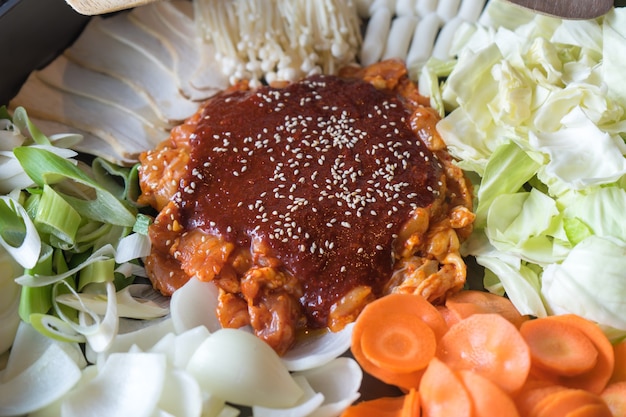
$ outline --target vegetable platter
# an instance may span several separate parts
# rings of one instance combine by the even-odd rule
[[[111,97],[77,110],[88,123],[73,125],[59,116],[51,98],[77,93],[67,80],[56,78],[53,65],[68,70],[71,62],[58,60],[62,53],[103,73],[113,50],[129,49],[131,33],[119,31],[126,12],[105,21],[76,14],[62,1],[9,0],[0,3],[0,38],[7,53],[0,63],[0,104],[19,103],[0,115],[0,170],[2,243],[0,289],[0,416],[84,416],[88,415],[185,416],[358,416],[381,409],[407,416],[437,415],[436,398],[454,405],[453,415],[482,415],[491,405],[479,402],[487,393],[500,399],[498,411],[512,410],[508,394],[521,388],[530,369],[540,373],[566,372],[561,382],[597,395],[611,382],[626,381],[626,279],[626,234],[619,215],[626,204],[626,113],[626,91],[622,82],[626,53],[626,14],[620,7],[593,21],[563,20],[515,7],[503,1],[439,0],[355,1],[356,20],[322,22],[317,28],[351,27],[289,51],[278,42],[240,44],[233,50],[232,37],[210,37],[216,24],[229,34],[243,29],[222,16],[207,14],[198,33],[212,41],[213,49],[201,52],[173,48],[179,57],[217,55],[225,76],[204,78],[174,59],[166,82],[202,100],[240,76],[252,80],[294,79],[315,71],[331,72],[354,59],[366,64],[389,58],[404,59],[411,75],[443,119],[437,128],[458,163],[475,181],[476,230],[462,250],[479,264],[467,281],[489,292],[463,291],[467,299],[454,300],[439,310],[417,303],[412,312],[426,322],[418,333],[432,344],[416,348],[424,352],[447,349],[435,359],[424,354],[418,377],[430,383],[416,400],[415,388],[386,368],[368,365],[352,334],[370,338],[357,322],[338,333],[312,336],[281,358],[248,332],[221,329],[215,316],[216,288],[193,279],[169,300],[153,292],[138,261],[150,251],[146,233],[149,220],[136,205],[136,155],[156,145],[184,115],[159,116],[164,102],[146,92],[155,106],[152,113],[132,113],[137,126],[122,122],[118,132],[139,140],[112,140],[97,120],[113,121],[131,110]],[[515,362],[508,379],[500,374],[488,382],[470,371],[451,375],[449,363],[459,363],[470,329],[491,327],[502,330],[494,343],[507,345],[497,352]],[[555,364],[539,349],[540,371],[530,362],[528,346],[544,332],[562,335],[564,326],[583,336],[568,339],[583,358],[572,367],[560,360]],[[94,29],[110,40],[94,56],[79,40]],[[29,96],[22,87],[43,81],[52,92],[43,99],[39,89]],[[456,384],[468,395],[451,398],[436,388]],[[147,26],[153,17],[142,6],[130,12]],[[370,411],[348,406],[383,398]],[[488,327],[480,318],[463,317],[478,312],[491,314]],[[188,36],[185,29],[172,24],[169,36]],[[610,416],[603,402],[590,411]],[[594,402],[596,397],[578,394],[571,399]],[[606,396],[623,397],[623,386]],[[588,323],[598,323],[602,331],[589,330]],[[403,303],[398,299],[396,315],[400,318]],[[137,131],[156,132],[142,138]],[[191,16],[183,5],[181,16]],[[280,60],[282,52],[293,60]],[[175,11],[161,5],[163,13]]]

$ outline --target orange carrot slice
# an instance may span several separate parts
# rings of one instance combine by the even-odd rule
[[[560,384],[573,388],[577,388],[589,391],[598,394],[603,391],[607,384],[613,373],[615,361],[615,355],[612,344],[600,328],[594,323],[580,316],[572,314],[565,314],[546,317],[541,320],[552,320],[564,322],[574,326],[588,337],[594,345],[598,352],[598,356],[595,366],[590,370],[574,376],[562,376],[558,379]]]
[[[615,363],[614,364],[614,370],[610,380],[612,382],[626,381],[626,340],[617,343],[613,346],[614,350]]]
[[[404,401],[401,413],[401,417],[421,417],[421,403],[419,394],[417,390],[411,388],[404,397]]]
[[[511,301],[506,297],[487,292],[475,290],[466,290],[454,294],[448,297],[445,304],[451,311],[453,311],[462,319],[474,314],[495,313],[499,314],[511,322],[518,328],[529,317],[521,315]]]
[[[425,323],[432,329],[438,339],[442,337],[447,330],[447,326],[443,318],[435,306],[434,306],[424,298],[418,295],[403,293],[391,293],[375,300],[367,305],[357,318],[355,326],[359,326],[359,322],[365,323],[365,326],[373,325],[386,327],[393,324],[386,320],[387,315],[406,315],[421,319]]]
[[[600,414],[596,417],[611,417],[610,411],[600,396],[582,389],[569,388],[564,390],[558,390],[548,395],[544,398],[529,412],[528,417],[562,417],[567,415],[589,405],[594,405],[603,406],[607,414]]]
[[[423,370],[403,373],[390,371],[371,362],[363,353],[361,349],[360,336],[360,332],[364,327],[357,327],[356,324],[353,330],[351,348],[352,355],[366,373],[390,385],[394,385],[406,391],[412,388],[416,389],[419,385],[419,383],[424,372]]]
[[[512,417],[518,417],[520,416],[515,403],[509,394],[488,379],[472,371],[462,370],[457,373],[469,394],[473,404],[474,417],[499,417],[503,416]]]
[[[366,372],[386,383],[397,386],[404,390],[418,387],[423,371],[434,354],[434,345],[447,329],[444,319],[434,306],[422,297],[417,295],[395,293],[381,297],[366,306],[358,317],[353,328],[351,347],[353,355]],[[393,347],[394,342],[398,346]]]
[[[538,404],[546,397],[557,391],[569,389],[545,380],[531,380],[526,382],[523,388],[516,394],[514,398],[518,411],[521,416],[530,416],[533,409]]]
[[[447,307],[444,305],[437,305],[436,307],[446,323],[448,328],[460,321],[460,317],[457,314],[457,313],[451,310]]]
[[[620,414],[611,414],[610,410],[606,404],[588,404],[568,413],[565,417],[609,417],[620,416]]]
[[[377,366],[391,371],[404,373],[417,371],[426,368],[429,362],[435,355],[437,344],[433,330],[420,319],[412,315],[389,313],[370,321],[368,326],[363,329],[360,341],[362,354],[371,362]]]
[[[489,379],[509,393],[519,390],[523,385],[530,371],[530,349],[515,326],[509,321],[498,314],[474,314],[453,325],[441,340],[437,352],[437,356],[454,370],[468,369],[475,371]]]
[[[469,394],[460,378],[443,362],[435,357],[431,361],[424,374],[420,383],[419,390],[421,399],[422,413],[424,417],[472,417],[472,403]]]
[[[621,381],[619,382],[615,382],[610,384],[605,388],[601,394],[601,397],[605,402],[608,406],[614,416],[626,416],[626,381]]]
[[[341,417],[402,417],[402,412],[405,401],[404,396],[400,396],[396,397],[382,397],[357,403],[347,408],[341,415]]]
[[[558,375],[573,376],[591,370],[597,362],[598,352],[595,346],[586,334],[581,331],[575,326],[563,321],[539,319],[527,321],[520,326],[520,333],[528,344],[530,349],[532,365],[548,371]]]

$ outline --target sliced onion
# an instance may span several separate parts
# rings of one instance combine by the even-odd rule
[[[234,404],[249,406],[261,406],[271,408],[282,408],[294,406],[303,393],[274,350],[267,344],[252,334],[240,330],[224,328],[212,333],[198,348],[190,359],[186,369],[197,379],[202,389]]]
[[[296,343],[296,345],[281,358],[290,371],[299,371],[318,367],[330,362],[344,353],[350,348],[351,337],[354,324],[350,323],[345,328],[338,332],[328,332],[318,335],[312,335],[304,337]]]
[[[164,355],[152,353],[116,353],[109,356],[94,379],[78,386],[66,396],[61,408],[63,417],[81,417],[98,415],[117,416],[150,417],[155,409],[163,390],[166,373],[166,360]]]
[[[79,368],[83,368],[87,365],[86,361],[78,344],[72,343],[60,342],[45,336],[33,328],[33,326],[25,322],[21,321],[19,324],[12,349],[5,368],[2,374],[1,382],[5,382],[21,373],[38,360],[51,345],[56,345],[63,350],[76,363]]]
[[[337,416],[360,396],[359,390],[363,379],[363,372],[360,366],[354,359],[346,357],[340,357],[323,366],[301,372],[295,373],[293,377],[305,377],[313,389],[317,392],[322,393],[325,399],[324,403],[309,416],[313,417],[330,417]]]
[[[61,407],[64,400],[66,396],[63,396],[49,405],[34,412],[29,414],[28,417],[58,417],[62,415]],[[80,379],[75,386],[80,386],[92,380],[97,376],[98,370],[96,366],[90,365],[83,369]]]
[[[218,289],[213,282],[205,282],[199,281],[196,277],[192,277],[185,285],[174,292],[171,298],[170,309],[175,328],[179,334],[200,325],[204,325],[212,332],[221,328],[216,312],[218,300]]]
[[[58,344],[50,344],[39,358],[31,365],[13,377],[0,384],[0,415],[5,416],[23,415],[44,407],[55,402],[70,390],[80,379],[81,372],[75,361]]]
[[[150,325],[125,333],[117,335],[108,349],[104,352],[100,352],[97,358],[90,359],[96,359],[98,363],[104,360],[109,355],[115,353],[126,352],[134,345],[138,346],[143,351],[147,351],[152,347],[162,338],[166,335],[175,331],[170,317],[165,319],[154,321]],[[93,354],[94,352],[88,350],[87,354]],[[142,321],[137,323],[145,324],[146,322]]]
[[[177,417],[196,417],[202,414],[203,399],[201,390],[196,380],[190,374],[183,370],[179,369],[171,369],[167,374],[165,381],[165,385],[159,401],[158,406],[161,410]]]
[[[317,409],[321,406],[324,401],[324,395],[320,393],[316,393],[309,384],[305,377],[301,376],[297,376],[293,378],[303,390],[303,394],[297,404],[288,408],[269,408],[257,406],[252,407],[254,417],[305,417],[309,416]]]
[[[185,369],[189,360],[193,354],[198,348],[211,334],[205,326],[199,326],[176,336],[174,352],[174,366],[178,368]]]

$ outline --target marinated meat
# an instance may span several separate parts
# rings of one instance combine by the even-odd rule
[[[280,354],[289,350],[299,329],[329,328],[336,331],[355,319],[363,307],[373,299],[391,291],[415,292],[436,303],[464,286],[466,270],[459,252],[460,243],[470,234],[473,222],[471,185],[459,168],[454,165],[434,127],[439,118],[406,75],[406,68],[398,61],[387,61],[364,68],[346,68],[339,76],[316,75],[288,85],[249,89],[244,82],[206,102],[195,115],[173,130],[170,139],[141,156],[141,201],[160,211],[149,231],[154,248],[145,263],[154,287],[169,295],[193,276],[216,283],[221,291],[218,315],[223,326],[238,327],[247,323]]]

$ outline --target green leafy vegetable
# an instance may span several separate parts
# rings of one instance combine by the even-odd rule
[[[127,204],[117,198],[104,187],[100,185],[77,167],[76,165],[57,155],[44,149],[33,147],[20,147],[12,150],[27,173],[35,183],[42,187],[46,184],[51,185],[63,180],[69,179],[92,188],[96,194],[96,198],[87,200],[67,195],[62,196],[82,215],[88,218],[110,224],[132,227],[135,221],[135,211]]]
[[[102,351],[110,345],[118,330],[117,294],[130,284],[135,276],[145,275],[140,265],[133,262],[149,253],[147,230],[150,218],[144,215],[138,216],[138,209],[135,202],[138,194],[137,167],[119,167],[98,158],[93,159],[91,167],[75,159],[78,153],[62,147],[76,143],[80,136],[71,134],[46,137],[30,120],[24,108],[17,108],[11,116],[5,108],[0,108],[0,140],[7,143],[0,150],[0,190],[9,194],[0,197],[0,244],[24,269],[23,273],[14,273],[11,277],[21,290],[12,296],[18,297],[19,307],[6,313],[14,314],[46,336],[64,341],[87,342],[93,351]],[[148,318],[167,314],[167,308],[152,309],[150,313],[133,311],[149,310],[127,291],[121,292],[125,313]],[[122,249],[125,256],[118,256],[116,249],[123,241],[129,241]],[[74,301],[65,304],[58,301],[69,297]],[[95,305],[91,301],[99,298],[105,302]],[[132,250],[126,250],[131,243],[138,243]],[[144,234],[133,233],[134,226]],[[6,350],[10,341],[2,345]]]
[[[427,64],[424,70],[430,88],[436,87],[431,103],[447,114],[437,127],[462,169],[478,174],[475,232],[465,246],[464,253],[476,256],[478,263],[486,267],[485,287],[495,292],[506,292],[521,312],[538,316],[568,312],[589,318],[608,328],[614,337],[626,335],[623,313],[626,309],[625,265],[626,231],[622,217],[626,201],[626,89],[623,78],[626,55],[626,9],[617,8],[597,20],[575,21],[525,13],[504,1],[491,0],[481,24],[467,24],[460,28],[454,43],[459,58],[449,73],[437,73],[439,82],[433,82],[434,71]]]

